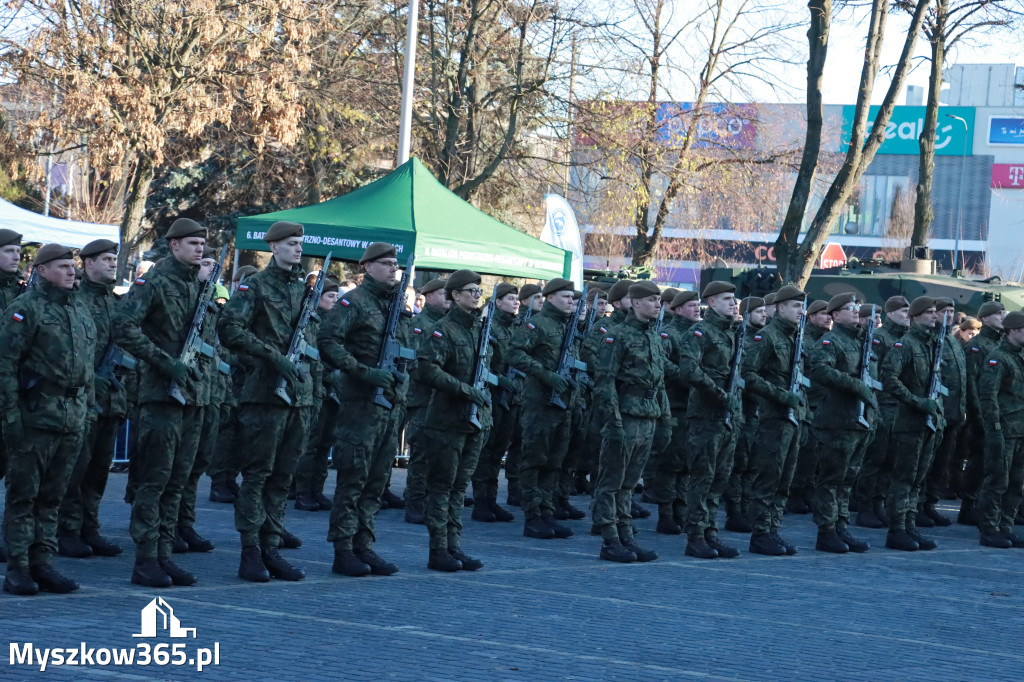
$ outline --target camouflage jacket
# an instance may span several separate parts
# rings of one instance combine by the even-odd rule
[[[804,355],[805,361],[805,368],[809,373],[810,363],[808,357],[808,352],[819,344],[821,339],[828,330],[813,324],[808,321],[805,328]],[[807,406],[805,412],[805,418],[813,422],[813,414],[817,406],[821,404],[825,396],[823,388],[813,381],[810,387],[805,390],[807,401]]]
[[[21,292],[20,277],[18,273],[12,273],[0,272],[0,310],[5,310]]]
[[[859,383],[862,370],[861,366],[865,329],[858,325],[835,324],[832,329],[823,335],[818,343],[809,346],[807,359],[811,383],[822,387],[824,397],[821,403],[814,407],[813,427],[820,429],[858,429],[858,418],[860,414],[860,399],[854,391]],[[877,410],[866,404],[865,417],[874,428],[877,415]],[[873,375],[878,365],[872,362],[870,371]]]
[[[685,414],[690,393],[689,385],[681,377],[679,371],[679,364],[682,344],[694,323],[690,320],[679,316],[674,316],[662,329],[661,334],[663,346],[666,355],[664,372],[665,376],[666,393],[672,414],[677,420]]]
[[[93,281],[86,277],[82,281],[77,298],[90,312],[96,330],[94,368],[98,369],[110,343],[120,344],[121,328],[113,324],[118,302],[113,290],[113,284],[105,284]],[[95,374],[94,381],[95,403],[104,417],[121,418],[127,414],[127,393],[123,384],[115,384]],[[124,371],[115,369],[115,375],[119,380]]]
[[[217,326],[221,341],[228,349],[251,356],[254,364],[247,375],[239,400],[240,404],[251,403],[286,405],[275,393],[281,376],[271,363],[275,355],[287,353],[307,290],[302,277],[301,268],[295,266],[289,270],[278,267],[273,260],[266,268],[246,279],[226,305]],[[313,406],[313,383],[309,363],[303,360],[298,367],[300,379],[297,385],[288,385],[287,390],[292,399],[291,407]]]
[[[746,384],[745,397],[754,397],[759,405],[758,413],[760,418],[786,419],[790,408],[781,402],[789,392],[798,325],[777,315],[768,325],[754,333],[749,347],[745,348],[742,376]],[[794,410],[798,419],[802,418],[803,407]],[[804,373],[805,355],[800,360],[800,371]]]
[[[507,312],[495,309],[494,318],[491,327],[492,346],[494,353],[491,363],[492,371],[500,377],[507,376],[511,367],[508,361],[508,352],[511,339],[516,330],[515,324],[515,316]],[[516,387],[508,398],[508,402],[511,408],[522,403],[522,380],[515,380]],[[497,399],[498,389],[491,389]]]
[[[977,382],[980,406],[985,418],[985,429],[997,426],[1005,438],[1024,438],[1024,349],[1014,346],[1004,337],[997,346],[988,356],[980,369]]]
[[[412,336],[412,349],[417,351],[422,343],[428,336],[438,322],[443,319],[447,311],[428,304],[420,313],[412,318],[410,329]],[[408,408],[419,408],[426,407],[430,402],[433,389],[420,380],[418,373],[414,372],[411,376],[411,385],[409,389]]]
[[[704,318],[692,326],[681,342],[678,376],[692,388],[687,407],[686,418],[691,419],[723,421],[728,409],[711,396],[721,390],[727,390],[738,328],[736,322],[723,316],[709,308]]]
[[[881,365],[881,379],[885,391],[895,395],[899,401],[892,428],[896,432],[911,432],[924,430],[928,414],[921,409],[921,402],[927,397],[936,344],[938,329],[930,328],[914,324],[907,333],[890,349]]]
[[[964,345],[967,379],[966,383],[967,395],[967,411],[969,419],[980,420],[983,413],[981,409],[978,393],[977,378],[989,354],[994,351],[1002,337],[1002,332],[985,324],[976,336]]]
[[[573,313],[562,313],[549,302],[545,302],[541,311],[531,317],[530,321],[518,328],[510,341],[508,349],[508,362],[527,375],[524,392],[524,401],[547,406],[553,392],[540,378],[547,372],[557,372],[566,326],[573,319]],[[563,397],[567,405],[576,398],[577,390],[570,388]]]
[[[621,423],[622,416],[649,419],[660,419],[666,423],[671,423],[671,414],[665,388],[664,373],[665,357],[661,338],[654,330],[654,322],[643,322],[634,315],[629,315],[625,322],[611,327],[603,340],[598,356],[595,392],[597,403],[611,422]]]
[[[895,343],[907,333],[910,328],[896,324],[890,320],[886,319],[882,326],[876,329],[873,336],[873,353],[879,365],[883,362],[888,352],[894,347]],[[879,408],[887,419],[893,419],[899,400],[887,390],[876,393],[879,404]]]
[[[18,298],[4,312],[0,324],[0,412],[7,423],[19,416],[26,427],[62,433],[83,432],[94,397],[93,385],[97,332],[90,310],[70,291],[58,288],[40,278],[34,288]]]
[[[751,392],[751,388],[748,384],[742,391],[742,396],[744,423],[744,428],[749,429],[753,432],[756,428],[760,414],[761,401],[756,394]],[[744,351],[742,361],[742,365],[746,366],[751,359],[750,355],[753,350],[753,344],[760,341],[762,332],[766,327],[755,327],[748,322],[744,339]],[[741,365],[741,376],[744,374]]]
[[[960,342],[950,333],[943,344],[943,356],[941,368],[941,381],[948,390],[950,394],[943,399],[944,404],[943,411],[947,423],[961,423],[965,420],[967,390],[966,357]]]

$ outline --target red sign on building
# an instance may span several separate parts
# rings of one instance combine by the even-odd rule
[[[1017,189],[1015,188],[1024,189],[1024,164],[993,164],[991,180],[991,188]]]
[[[837,243],[828,243],[823,250],[819,262],[819,267],[823,269],[842,267],[847,263],[847,257],[842,246]]]

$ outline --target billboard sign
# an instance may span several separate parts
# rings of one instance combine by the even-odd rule
[[[991,116],[989,120],[988,137],[988,144],[995,146],[1024,146],[1024,118],[997,116]]]
[[[971,107],[950,107],[939,107],[938,122],[936,136],[936,155],[971,155],[973,151],[973,134],[975,119],[975,109]],[[877,153],[884,154],[918,155],[920,151],[919,138],[923,128],[926,108],[922,106],[896,106],[892,116],[885,130],[885,138]],[[848,148],[852,132],[856,106],[847,104],[843,109],[843,119],[841,136],[841,151],[845,152]],[[868,134],[880,107],[874,106],[869,109]],[[966,131],[964,123],[949,117],[956,116],[966,121]]]

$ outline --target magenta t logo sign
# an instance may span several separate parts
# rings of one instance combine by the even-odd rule
[[[1021,187],[1021,181],[1024,180],[1024,166],[1011,166],[1008,170],[1008,175],[1012,186],[1017,187]]]

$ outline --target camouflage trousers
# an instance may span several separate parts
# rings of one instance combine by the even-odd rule
[[[819,447],[819,461],[817,483],[812,500],[812,508],[815,523],[821,531],[843,530],[849,526],[849,500],[868,446],[873,435],[871,431],[858,428],[836,430],[814,429],[814,435]]]
[[[368,549],[375,540],[375,515],[379,511],[381,499],[397,449],[398,429],[405,411],[397,406],[391,411],[368,400],[344,400],[340,412],[340,416],[333,430],[335,467],[337,471],[337,480],[327,539],[338,549]]]
[[[991,534],[1012,531],[1016,514],[1024,498],[1024,438],[1006,438],[1004,446],[1001,450],[985,445],[985,476],[977,498],[978,526],[981,534]]]
[[[238,414],[238,407],[224,402],[220,407],[218,421],[219,425],[216,442],[216,448],[207,470],[207,474],[210,478],[212,483],[222,485],[236,480],[239,473],[239,454],[241,450],[241,443],[237,418]]]
[[[957,490],[965,505],[969,506],[975,503],[985,475],[985,458],[983,449],[978,445],[984,441],[984,425],[978,420],[969,417],[959,434],[957,445],[957,460],[962,469],[954,482]]]
[[[427,488],[425,500],[426,525],[429,533],[429,546],[431,550],[460,547],[462,526],[461,518],[467,486],[476,468],[479,455],[488,435],[487,431],[472,433],[462,433],[445,431],[425,426],[417,433],[417,441],[426,462],[427,476]]]
[[[56,534],[59,505],[65,493],[68,480],[81,447],[82,433],[66,434],[30,428],[25,428],[20,438],[9,443],[6,477],[6,501],[4,517],[4,527],[9,567],[22,567],[50,562],[56,551]]]
[[[690,538],[701,538],[718,530],[717,518],[721,497],[724,492],[732,471],[737,434],[726,427],[724,423],[693,419],[688,421],[688,486],[686,499],[687,519],[686,532]]]
[[[208,468],[215,454],[217,444],[220,419],[221,406],[216,404],[209,404],[198,408],[198,414],[202,422],[196,456],[191,470],[182,493],[177,525],[179,529],[194,529],[196,518],[196,504],[199,481]]]
[[[813,431],[808,422],[803,422],[801,426],[801,441],[797,457],[797,461],[791,486],[792,495],[802,494],[806,497],[815,489],[819,457],[819,445]]]
[[[325,400],[320,408],[314,424],[311,429],[305,450],[297,464],[295,474],[295,489],[297,494],[317,495],[322,494],[327,477],[332,443],[332,427],[339,417],[340,406],[333,400]]]
[[[892,463],[891,483],[886,500],[886,506],[891,530],[898,530],[916,526],[916,520],[919,503],[923,500],[924,485],[934,452],[933,444],[934,434],[929,430],[925,429],[921,431],[907,432],[894,432],[889,457]]]
[[[685,420],[682,424],[674,427],[670,444],[659,453],[651,452],[647,469],[653,472],[649,475],[645,474],[645,492],[649,491],[649,496],[659,505],[659,515],[675,519],[681,526],[685,526],[686,510],[686,494],[688,483],[687,453],[689,448],[689,438]]]
[[[480,452],[479,459],[472,477],[473,493],[475,499],[496,501],[498,495],[499,477],[501,462],[510,444],[515,423],[516,409],[507,410],[496,404],[492,410],[493,425]]]
[[[409,459],[407,464],[406,485],[403,496],[407,506],[415,510],[420,510],[424,509],[427,486],[427,466],[425,456],[418,444],[418,431],[422,428],[428,406],[419,406],[407,409],[405,431],[406,439],[409,444]]]
[[[581,401],[573,405],[569,441],[559,474],[558,483],[555,493],[554,499],[560,502],[568,503],[574,487],[574,476],[576,471],[584,467],[584,463],[587,457],[586,450],[588,439],[589,416],[593,411],[585,411]]]
[[[235,522],[243,548],[257,545],[276,547],[280,545],[288,493],[298,458],[304,449],[313,408],[309,406],[299,407],[252,403],[240,405],[238,416],[242,449],[241,469],[242,481],[235,502]]]
[[[511,437],[505,461],[505,475],[510,495],[514,493],[518,495],[520,491],[519,477],[522,454],[522,421],[523,407],[520,405],[513,408],[513,424]]]
[[[138,482],[132,507],[130,533],[136,545],[137,559],[151,559],[171,556],[182,494],[195,458],[202,425],[198,407],[193,405],[181,406],[176,403],[162,402],[142,404],[139,412],[138,449],[133,456],[133,461],[137,460]]]
[[[617,538],[627,541],[632,540],[631,511],[632,495],[648,461],[657,420],[631,417],[623,414],[622,420],[624,436],[622,440],[610,437],[605,430],[599,455],[597,476],[593,495],[592,512],[593,526],[599,529],[604,540],[613,540]]]
[[[892,457],[890,453],[893,441],[893,415],[882,411],[875,419],[875,430],[866,448],[861,469],[856,482],[853,494],[858,504],[858,509],[871,510],[874,503],[884,500],[891,484],[892,468]]]
[[[963,422],[948,422],[941,432],[937,433],[933,443],[935,453],[925,484],[925,501],[930,504],[935,504],[942,499],[942,489],[951,487],[955,475],[956,453],[958,439],[963,426]]]
[[[57,535],[62,536],[88,535],[98,532],[100,525],[98,513],[107,483],[118,430],[124,418],[101,416],[90,422],[68,482],[67,489],[59,509]]]
[[[752,486],[756,475],[755,456],[753,451],[756,447],[756,438],[759,426],[759,420],[756,411],[745,416],[736,444],[732,471],[723,495],[727,516],[744,518],[748,517]]]
[[[562,464],[567,452],[573,413],[572,409],[563,410],[546,404],[524,406],[522,418],[522,453],[519,465],[519,480],[523,510],[527,521],[537,517],[554,515],[554,498],[558,485]]]
[[[753,472],[753,479],[750,487],[749,518],[753,526],[754,533],[761,534],[777,531],[781,526],[782,517],[788,498],[798,456],[801,428],[785,418],[761,419],[750,451],[751,461],[750,468]]]

